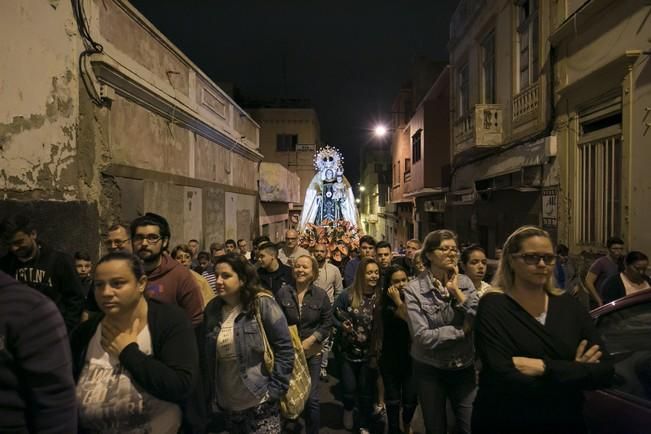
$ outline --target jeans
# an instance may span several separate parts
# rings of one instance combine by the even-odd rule
[[[344,359],[342,365],[341,379],[343,390],[344,409],[347,411],[353,411],[355,404],[355,399],[357,396],[359,404],[358,408],[359,412],[359,427],[368,429],[372,415],[373,409],[373,401],[375,396],[376,380],[378,375],[376,368],[371,368],[368,361],[360,362],[354,362]]]
[[[402,404],[402,421],[404,425],[411,424],[418,402],[418,396],[410,364],[406,366],[395,363],[381,363],[381,372],[384,383],[385,393],[385,400],[387,412],[388,430],[388,434],[397,434],[401,433],[400,426],[400,410]]]
[[[306,434],[318,434],[320,425],[320,410],[319,393],[320,379],[321,355],[316,355],[307,360],[310,374],[311,384],[311,391],[303,412],[303,416],[306,424]]]
[[[457,370],[445,370],[414,361],[414,380],[417,384],[418,394],[427,434],[447,434],[446,402],[449,398],[456,419],[457,432],[466,434],[470,433],[472,406],[476,393],[475,371],[473,366]]]

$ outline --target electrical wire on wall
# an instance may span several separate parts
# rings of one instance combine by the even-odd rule
[[[103,46],[92,39],[89,31],[83,4],[83,0],[72,0],[72,5],[74,17],[77,24],[78,30],[84,44],[85,49],[80,53],[79,60],[79,71],[81,79],[87,92],[93,103],[99,106],[105,106],[106,104],[97,88],[95,87],[93,75],[89,64],[89,60],[91,55],[103,52]]]

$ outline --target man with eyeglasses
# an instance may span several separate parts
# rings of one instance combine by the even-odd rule
[[[164,217],[153,213],[148,213],[132,221],[130,229],[133,251],[143,262],[145,272],[148,278],[148,283],[145,291],[148,298],[171,304],[176,304],[185,310],[196,328],[201,322],[203,317],[203,301],[199,286],[188,270],[165,253],[168,247],[171,234],[168,222]]]
[[[0,269],[17,280],[37,290],[52,299],[57,306],[69,331],[79,324],[85,302],[84,291],[70,256],[62,252],[56,251],[37,239],[36,227],[28,216],[21,215],[5,218],[0,224],[0,237],[9,247],[8,253],[0,259]]]
[[[295,259],[301,256],[307,255],[308,256],[310,255],[308,251],[298,245],[299,235],[297,231],[293,229],[286,230],[285,240],[286,244],[283,248],[279,250],[278,255],[278,259],[283,263],[291,267]]]
[[[127,225],[120,223],[118,223],[111,226],[108,230],[107,236],[104,241],[104,245],[108,253],[111,253],[117,251],[124,251],[132,253],[131,239],[129,235],[129,229]]]

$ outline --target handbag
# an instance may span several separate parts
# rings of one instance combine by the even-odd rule
[[[308,366],[297,327],[294,325],[288,327],[295,355],[294,363],[288,389],[285,395],[280,399],[280,412],[283,418],[293,420],[298,418],[303,411],[311,390],[311,380]],[[263,342],[264,348],[264,363],[267,370],[270,374],[273,372],[274,360],[274,354],[266,335],[259,308],[256,308],[255,313],[256,318]],[[260,293],[256,297],[273,297],[264,293]]]

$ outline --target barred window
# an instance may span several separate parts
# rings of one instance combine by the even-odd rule
[[[612,236],[621,234],[621,225],[622,199],[621,195],[622,155],[621,112],[589,122],[582,123],[582,135],[578,151],[578,176],[577,219],[578,239],[580,243],[592,245],[605,246],[607,239]]]
[[[298,142],[298,135],[294,134],[277,134],[277,144],[276,148],[277,152],[296,152],[296,146]]]

